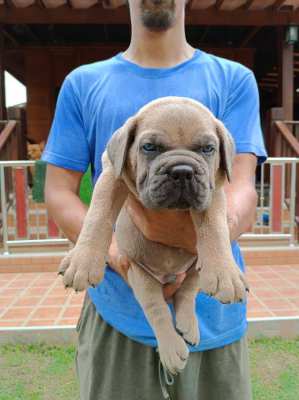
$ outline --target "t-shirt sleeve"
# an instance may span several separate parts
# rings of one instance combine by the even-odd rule
[[[74,84],[68,76],[64,82],[58,97],[54,119],[52,125],[46,146],[42,156],[42,160],[60,167],[82,172],[86,171],[90,162],[90,153],[82,114],[80,98],[79,94],[74,86]]]
[[[222,119],[222,121],[232,135],[234,139],[236,147],[236,153],[252,153],[257,156],[259,164],[265,161],[267,157],[264,142],[260,119],[260,108],[259,95],[256,81],[253,73],[248,71],[245,75],[234,79],[232,87],[229,91]]]

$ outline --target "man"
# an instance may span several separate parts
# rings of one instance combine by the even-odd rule
[[[68,238],[75,243],[87,211],[77,196],[81,176],[91,162],[94,183],[101,172],[101,156],[112,133],[141,107],[155,98],[172,95],[193,98],[205,104],[227,127],[235,139],[237,154],[234,164],[232,182],[226,185],[228,216],[233,253],[240,268],[245,268],[236,239],[249,227],[254,217],[257,199],[254,182],[256,164],[266,159],[259,119],[259,99],[255,80],[251,71],[241,65],[192,48],[186,41],[184,24],[185,0],[129,0],[132,30],[131,44],[125,52],[107,60],[78,68],[67,77],[61,91],[51,132],[43,159],[49,163],[46,186],[46,197],[49,210]],[[168,386],[159,365],[155,339],[141,309],[126,282],[126,260],[122,260],[114,242],[110,252],[111,265],[118,273],[107,267],[104,279],[98,287],[89,289],[78,325],[79,337],[77,357],[77,368],[80,384],[81,400],[156,400],[170,397],[174,400],[247,400],[251,399],[246,337],[246,304],[223,305],[202,293],[198,295],[196,306],[201,332],[201,342],[197,348],[192,348],[186,369],[175,378],[174,385]],[[188,213],[169,211],[157,213],[143,208],[131,198],[127,206],[135,223],[149,239],[195,252],[195,235]],[[165,289],[165,296],[169,297],[185,277],[180,275],[175,284]]]

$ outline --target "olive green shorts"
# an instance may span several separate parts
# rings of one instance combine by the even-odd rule
[[[115,330],[101,319],[87,295],[86,297],[77,328],[78,334],[78,345],[76,359],[76,365],[80,388],[80,400],[166,400],[168,392],[171,400],[252,400],[248,359],[248,349],[246,336],[237,342],[217,349],[191,353],[185,370],[175,377],[173,385],[168,386],[163,378],[163,370],[159,362],[159,356],[155,349],[135,342]],[[159,372],[162,379],[162,384],[159,378]]]

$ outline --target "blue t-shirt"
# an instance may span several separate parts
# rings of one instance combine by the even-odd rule
[[[170,68],[144,68],[126,60],[119,54],[110,59],[83,66],[73,71],[65,80],[59,95],[55,116],[46,148],[43,154],[43,160],[62,168],[85,172],[90,163],[94,183],[101,172],[101,156],[111,135],[144,105],[154,99],[166,96],[181,96],[191,98],[203,103],[223,122],[231,133],[235,141],[237,153],[254,153],[260,162],[264,161],[266,156],[260,124],[258,91],[253,73],[242,65],[196,49],[192,59]],[[125,335],[136,341],[153,346],[157,345],[153,332],[144,315],[142,309],[135,298],[131,289],[121,277],[107,266],[103,281],[95,288],[89,288],[89,294],[98,312],[106,322]],[[196,306],[202,340],[197,348],[193,347],[191,352],[219,347],[240,339],[247,329],[246,304],[223,305],[216,300],[200,292],[197,298]],[[234,241],[232,248],[237,264],[244,270],[244,265],[238,244]]]

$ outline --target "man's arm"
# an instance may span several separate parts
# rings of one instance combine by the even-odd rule
[[[87,206],[83,203],[81,201],[78,194],[79,192],[80,183],[83,173],[58,167],[48,163],[47,170],[45,188],[45,198],[47,207],[50,215],[52,216],[56,223],[70,241],[74,243],[76,242],[82,227],[85,216],[87,212]]]
[[[230,240],[237,240],[242,234],[249,230],[255,219],[257,202],[257,195],[255,187],[255,172],[257,164],[257,159],[255,155],[251,154],[240,154],[235,156],[233,167],[233,171],[231,183],[225,185],[225,190],[227,201],[228,220],[230,231]]]

